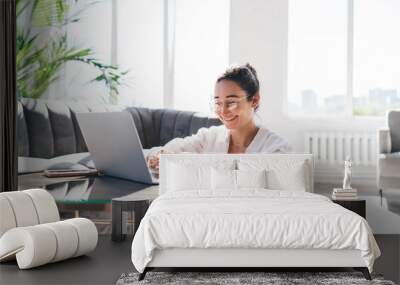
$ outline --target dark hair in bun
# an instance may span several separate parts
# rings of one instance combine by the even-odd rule
[[[253,66],[248,63],[244,65],[237,65],[229,67],[217,80],[217,83],[223,80],[229,80],[234,82],[240,86],[240,88],[244,90],[247,94],[248,102],[259,92],[259,81],[257,77],[257,73]]]

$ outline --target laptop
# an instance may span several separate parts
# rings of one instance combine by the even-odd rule
[[[158,184],[158,180],[150,170],[147,165],[145,155],[142,146],[133,118],[129,112],[124,111],[122,112],[82,113],[77,114],[77,119],[84,138],[92,157],[92,159],[97,169],[102,173],[107,175],[149,184]]]

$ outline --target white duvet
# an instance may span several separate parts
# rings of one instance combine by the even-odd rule
[[[141,273],[152,258],[155,249],[175,248],[258,248],[345,249],[359,249],[366,265],[372,273],[373,262],[380,255],[380,251],[373,236],[370,228],[366,220],[354,213],[341,207],[323,196],[306,192],[250,189],[240,191],[221,193],[217,196],[204,194],[200,195],[195,191],[188,191],[167,193],[157,198],[151,205],[142,221],[134,238],[132,246],[132,261],[137,270]]]

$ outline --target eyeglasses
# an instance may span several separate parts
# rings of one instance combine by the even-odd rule
[[[237,109],[239,106],[240,102],[246,99],[248,99],[248,96],[237,99],[230,99],[223,101],[213,100],[211,107],[212,111],[217,112],[218,112],[222,111],[223,107],[227,108],[229,111],[233,111]]]

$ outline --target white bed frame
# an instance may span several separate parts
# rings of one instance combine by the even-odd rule
[[[239,271],[246,271],[246,268],[339,268],[349,267],[362,272],[367,281],[372,279],[359,250],[339,250],[317,249],[239,249],[235,248],[219,249],[212,248],[208,249],[178,248],[170,248],[172,249],[155,250],[152,261],[148,264],[143,273],[139,274],[139,281],[144,279],[147,272],[157,268],[235,268]]]
[[[336,268],[351,267],[362,272],[367,280],[371,280],[371,277],[359,250],[341,250],[319,249],[279,249],[219,248],[200,249],[196,248],[172,248],[168,249],[159,249],[154,252],[153,258],[142,273],[138,276],[141,281],[147,272],[155,268],[180,268],[197,267],[216,268],[220,267],[227,268],[236,268],[240,271],[245,271],[245,268],[294,268],[299,267]],[[313,159],[311,154],[254,154],[255,159],[260,157],[283,160],[303,160],[305,164],[306,185],[305,186],[306,191],[313,192]],[[164,193],[167,180],[166,169],[169,161],[185,158],[199,158],[199,155],[187,154],[169,154],[161,156],[160,173],[160,193]],[[216,158],[216,156],[231,160],[239,159],[244,156],[248,157],[252,155],[246,154],[229,155],[225,154],[202,154],[201,159],[211,160]]]
[[[153,260],[147,265],[150,267],[365,267],[365,263],[359,250],[338,250],[316,249],[240,249],[236,248],[222,249],[218,249],[212,248],[208,249],[178,248],[170,248],[172,249],[155,250]]]

